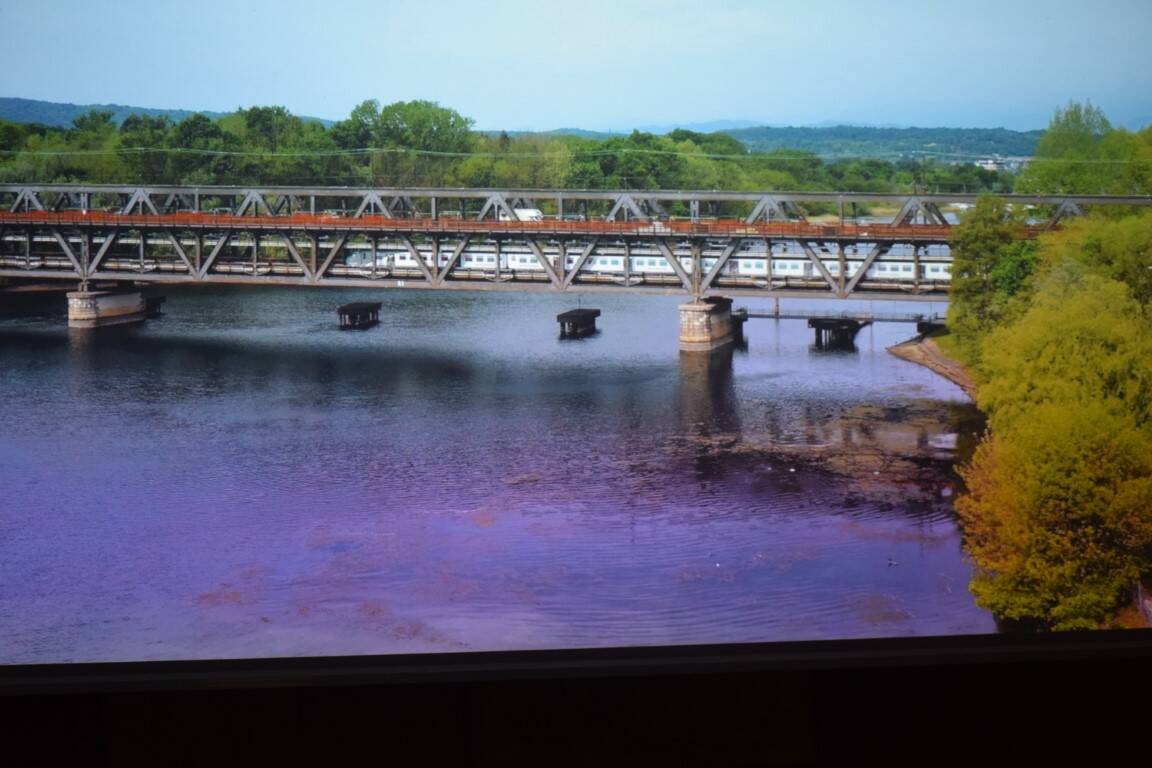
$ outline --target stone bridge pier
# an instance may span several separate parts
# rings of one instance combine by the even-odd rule
[[[148,312],[148,306],[143,294],[139,289],[82,290],[67,293],[68,313],[68,324],[70,328],[95,328],[139,322],[144,320]]]
[[[740,323],[734,323],[732,315],[732,299],[725,297],[703,297],[679,306],[680,326],[679,344],[681,352],[710,352],[732,344],[735,339],[735,327]]]

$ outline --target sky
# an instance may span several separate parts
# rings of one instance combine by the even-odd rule
[[[0,95],[55,101],[223,111],[257,105],[283,105],[296,114],[341,120],[361,101],[433,100],[473,119],[478,129],[542,130],[569,126],[603,131],[737,119],[768,125],[864,124],[869,125],[1042,128],[1068,100],[1091,100],[1116,124],[1134,129],[1152,123],[1152,0],[968,0],[960,1],[758,0],[569,0],[565,2],[340,0],[148,0],[0,0],[0,19],[6,64],[0,71]]]

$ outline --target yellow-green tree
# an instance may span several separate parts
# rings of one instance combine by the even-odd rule
[[[1047,403],[1064,403],[1071,410],[1088,401],[1129,416],[1138,427],[1149,427],[1152,414],[1152,329],[1145,311],[1123,283],[1089,273],[1074,261],[1055,268],[1039,284],[1026,313],[1015,322],[992,331],[983,342],[982,367],[983,379],[977,402],[989,416],[991,428],[1000,433],[1034,418],[1033,410]]]
[[[1027,308],[1019,318],[988,333],[981,342],[983,379],[977,401],[988,414],[991,433],[962,472],[969,489],[957,502],[969,552],[978,570],[971,588],[979,603],[1003,617],[1037,620],[1058,630],[1099,626],[1122,602],[1137,578],[1152,566],[1152,333],[1147,315],[1126,284],[1092,272],[1080,262],[1069,260],[1050,267],[1029,297]]]
[[[1082,264],[1091,271],[1125,283],[1139,302],[1146,306],[1152,301],[1152,214],[1145,212],[1118,219],[1091,218],[1069,221],[1062,232],[1045,240],[1041,252],[1044,265],[1053,266],[1071,262]]]
[[[1010,431],[1002,431],[980,445],[971,464],[962,471],[969,490],[957,500],[957,511],[964,523],[967,548],[978,570],[970,588],[979,604],[1004,618],[1037,620],[1055,629],[1098,628],[1130,594],[1134,582],[1148,568],[1152,547],[1152,438],[1123,414],[1092,400],[1049,402],[1036,407]]]

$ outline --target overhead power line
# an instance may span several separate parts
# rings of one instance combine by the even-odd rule
[[[575,159],[631,155],[670,156],[727,161],[748,161],[767,162],[786,161],[809,162],[813,160],[832,161],[877,160],[890,162],[898,159],[919,156],[927,158],[961,158],[977,160],[1006,159],[986,154],[924,150],[913,150],[888,156],[822,156],[814,152],[751,152],[739,154],[725,154],[637,148],[627,148],[545,152],[518,152],[478,151],[460,152],[416,149],[399,147],[375,147],[323,150],[283,151],[230,150],[176,147],[121,147],[98,149],[24,150],[0,149],[0,156],[57,157],[91,157],[160,154],[218,157],[237,157],[299,159],[334,157],[360,157],[376,155],[397,155],[464,159],[469,158],[548,160],[569,157]],[[1096,158],[1077,159],[1028,157],[1024,159],[1031,163],[1079,163],[1095,165],[1139,165],[1152,164],[1152,160]]]

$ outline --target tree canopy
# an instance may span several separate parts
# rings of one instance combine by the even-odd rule
[[[1035,245],[1018,237],[1023,223],[1013,215],[1002,198],[982,196],[957,227],[951,242],[953,260],[948,323],[953,332],[954,351],[970,364],[979,365],[981,345],[986,334],[1005,320],[1011,311],[1013,299],[1026,288],[1036,260]]]
[[[1033,161],[1022,171],[1016,185],[1017,192],[1053,194],[1152,194],[1152,132],[1148,129],[1135,133],[1113,127],[1100,109],[1091,105],[1072,102],[1067,107],[1058,110],[1037,145]]]
[[[328,129],[318,122],[297,117],[281,106],[252,106],[218,118],[195,113],[175,123],[163,115],[129,115],[118,128],[112,112],[98,111],[78,117],[70,129],[0,122],[0,180],[32,182],[82,181],[136,183],[377,185],[707,189],[728,190],[829,190],[885,192],[1010,190],[1011,175],[983,170],[973,165],[913,160],[852,159],[825,161],[813,152],[792,149],[752,152],[732,135],[677,129],[664,136],[640,131],[624,136],[583,136],[554,134],[492,135],[474,130],[472,119],[435,102],[419,100],[385,104],[370,98]],[[814,205],[810,213],[831,211]]]

